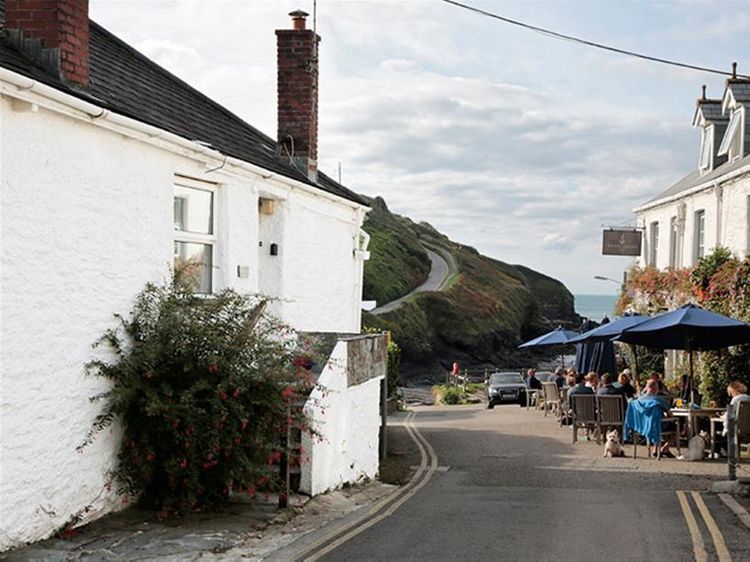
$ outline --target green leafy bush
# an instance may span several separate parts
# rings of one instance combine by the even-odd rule
[[[194,295],[178,281],[164,286],[149,285],[139,294],[128,318],[118,316],[121,325],[106,332],[97,344],[107,344],[114,352],[114,361],[92,360],[87,367],[90,373],[110,380],[112,389],[91,399],[104,401],[104,408],[96,420],[84,447],[103,429],[120,420],[124,428],[123,441],[114,475],[121,492],[139,498],[142,506],[162,510],[166,514],[224,503],[232,490],[251,494],[274,487],[271,465],[281,458],[281,446],[289,423],[298,424],[308,431],[301,411],[291,406],[310,391],[311,383],[308,377],[309,358],[296,356],[297,343],[290,330],[263,316],[264,303],[227,289],[207,299]]]
[[[460,404],[464,397],[462,391],[457,387],[446,387],[442,394],[442,403],[449,405],[453,405]]]

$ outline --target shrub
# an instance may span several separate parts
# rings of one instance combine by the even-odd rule
[[[449,405],[453,405],[460,404],[463,399],[463,394],[459,388],[455,387],[446,387],[442,394],[442,403]]]
[[[311,389],[307,375],[308,358],[294,358],[297,343],[288,329],[262,316],[265,303],[228,289],[210,298],[196,297],[177,280],[165,286],[148,285],[137,297],[129,318],[119,317],[120,325],[107,331],[95,345],[108,344],[114,351],[114,361],[92,360],[87,367],[89,372],[112,381],[112,389],[92,399],[105,401],[83,448],[98,432],[119,420],[124,427],[124,437],[114,475],[121,492],[140,499],[141,506],[163,510],[165,514],[216,505],[225,501],[231,490],[241,490],[252,496],[258,490],[274,486],[271,464],[280,459],[282,440],[289,422],[305,426],[301,412],[289,406]]]

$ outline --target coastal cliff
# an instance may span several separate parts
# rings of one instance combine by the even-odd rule
[[[372,209],[363,227],[371,236],[371,258],[365,265],[364,300],[377,300],[380,305],[407,294],[426,280],[430,270],[429,249],[443,257],[450,264],[450,271],[440,290],[415,293],[394,310],[378,315],[363,313],[363,324],[367,327],[390,330],[403,352],[403,372],[406,376],[441,371],[457,361],[466,366],[487,366],[510,367],[525,364],[531,357],[530,352],[517,350],[518,344],[560,324],[573,325],[580,321],[573,307],[573,295],[561,282],[523,266],[516,266],[482,255],[473,248],[453,241],[426,223],[416,223],[407,218],[390,212],[384,200],[379,198],[369,199]]]

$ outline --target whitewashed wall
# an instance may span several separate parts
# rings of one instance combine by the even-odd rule
[[[340,487],[346,483],[352,483],[377,477],[379,469],[380,386],[386,373],[358,385],[347,387],[347,343],[339,340],[318,380],[318,387],[314,390],[305,406],[305,410],[312,425],[319,433],[319,438],[311,437],[308,433],[303,434],[302,446],[308,461],[302,463],[301,482],[301,491],[314,495]]]
[[[44,109],[30,111],[30,105],[15,103],[0,98],[2,145],[2,289],[0,343],[2,366],[0,480],[0,550],[46,537],[92,502],[91,519],[118,506],[116,498],[104,491],[105,474],[115,461],[117,434],[104,434],[81,453],[76,452],[100,407],[87,399],[104,388],[104,381],[84,377],[83,366],[92,356],[91,344],[113,323],[112,313],[128,313],[134,297],[147,282],[165,280],[173,258],[173,181],[175,172],[218,183],[215,289],[230,286],[244,292],[257,292],[260,284],[258,194],[266,188],[286,197],[287,213],[280,245],[285,272],[279,296],[289,301],[280,310],[281,318],[300,330],[359,332],[359,296],[354,289],[362,264],[352,257],[353,239],[361,217],[355,209],[318,197],[226,173],[204,174],[206,167],[191,159]],[[249,265],[249,278],[238,278],[237,265]]]
[[[748,230],[750,221],[748,215],[748,196],[750,196],[750,175],[745,175],[723,183],[720,190],[712,187],[676,200],[641,211],[637,213],[639,223],[645,225],[643,252],[637,261],[640,266],[645,265],[650,256],[651,228],[653,222],[659,221],[659,239],[656,266],[661,269],[669,267],[670,249],[670,218],[678,215],[679,205],[685,204],[685,224],[679,266],[688,267],[694,265],[695,212],[699,210],[705,210],[705,231],[704,240],[705,254],[710,253],[718,244],[728,247],[739,257],[744,257],[748,251]]]

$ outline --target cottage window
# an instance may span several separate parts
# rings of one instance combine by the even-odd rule
[[[215,185],[182,177],[175,178],[173,211],[174,219],[174,259],[175,267],[191,264],[194,268],[197,279],[196,291],[205,294],[211,294],[213,286],[213,272],[214,248],[216,241],[214,225],[215,209]]]
[[[740,156],[740,148],[742,128],[741,126],[742,112],[739,107],[732,113],[730,121],[718,151],[718,156],[727,155],[730,160]]]
[[[699,210],[695,212],[694,219],[694,261],[695,263],[705,256],[705,210]]]
[[[649,261],[652,266],[656,267],[657,265],[658,252],[659,232],[659,222],[652,222],[650,228],[650,257]]]
[[[677,267],[678,239],[679,234],[678,230],[677,221],[677,216],[670,217],[670,238],[669,261],[669,267],[673,268]]]

